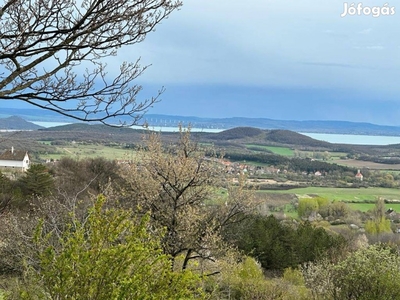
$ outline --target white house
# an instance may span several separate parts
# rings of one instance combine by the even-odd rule
[[[25,171],[29,168],[30,164],[30,159],[27,151],[18,150],[14,150],[14,147],[12,147],[11,150],[7,150],[1,154],[0,155],[0,168],[15,169],[21,171]]]
[[[363,181],[363,176],[361,172],[360,171],[359,169],[357,173],[355,176],[355,178],[361,181]]]

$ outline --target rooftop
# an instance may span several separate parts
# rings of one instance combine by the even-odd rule
[[[6,150],[6,151],[0,154],[0,160],[9,160],[22,161],[27,153],[27,151],[19,150]]]

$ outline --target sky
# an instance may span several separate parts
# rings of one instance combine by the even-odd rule
[[[387,125],[400,125],[400,2],[388,3],[397,10],[394,15],[374,17],[370,15],[348,15],[341,17],[345,9],[345,2],[334,0],[251,0],[243,1],[221,0],[184,1],[182,9],[174,13],[156,29],[137,50],[143,62],[152,64],[142,79],[150,90],[162,86],[167,87],[161,101],[149,112],[182,115],[191,115],[203,117],[228,117],[237,116],[293,120],[343,120],[368,122]],[[384,7],[385,1],[363,1],[363,8]]]
[[[218,118],[223,117],[248,117],[290,120],[342,120],[400,126],[400,2],[363,1],[361,14],[340,16],[352,2],[333,0],[183,0],[183,6],[160,24],[141,44],[120,50],[117,57],[112,58],[109,65],[116,65],[126,61],[133,61],[140,57],[143,65],[151,65],[139,79],[144,88],[142,97],[153,95],[163,86],[167,89],[159,102],[148,113]],[[382,14],[385,2],[395,10],[395,14],[376,17],[362,13],[377,7]]]

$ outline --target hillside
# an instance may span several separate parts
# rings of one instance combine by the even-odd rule
[[[219,140],[235,140],[249,138],[254,138],[254,137],[262,135],[265,131],[257,128],[249,127],[237,127],[235,128],[230,129],[217,133],[210,133],[209,136],[210,139]]]
[[[209,133],[203,136],[203,138],[213,140],[215,144],[219,144],[223,142],[248,143],[271,145],[281,145],[305,147],[321,148],[325,148],[329,149],[333,147],[333,145],[327,142],[317,140],[299,133],[287,130],[266,130],[250,127],[238,127],[230,129],[217,133]]]
[[[222,128],[250,127],[273,130],[279,129],[300,132],[327,133],[348,134],[375,135],[400,136],[400,126],[391,126],[357,122],[341,121],[335,121],[307,120],[303,121],[293,120],[277,120],[266,118],[249,118],[243,117],[221,118],[205,118],[189,116],[179,116],[152,114],[146,114],[143,119],[150,127],[176,127],[180,124],[184,126],[190,125],[193,128]],[[44,121],[48,121],[71,122],[71,119],[66,118],[53,112],[33,109],[1,108],[1,115],[6,116],[18,115],[27,120]]]
[[[0,130],[36,130],[44,127],[32,123],[25,120],[17,116],[10,116],[12,117],[2,118],[0,120]]]
[[[91,133],[114,134],[130,134],[139,132],[144,133],[146,129],[140,130],[128,128],[120,128],[112,127],[101,124],[93,124],[93,125],[85,123],[74,123],[70,124],[41,129],[41,131],[54,132],[86,132]]]
[[[266,142],[274,142],[280,144],[293,145],[307,147],[330,148],[333,146],[331,143],[314,139],[310,137],[288,130],[272,130],[266,132]]]

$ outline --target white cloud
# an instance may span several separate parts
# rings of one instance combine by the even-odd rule
[[[201,1],[186,1],[181,10],[174,13],[157,28],[156,32],[149,34],[147,40],[132,50],[121,52],[117,60],[129,60],[141,56],[144,64],[152,64],[141,80],[147,83],[159,85],[180,84],[213,84],[271,86],[347,87],[378,90],[380,89],[400,91],[393,78],[398,78],[400,67],[400,55],[397,48],[400,41],[400,18],[340,17],[343,2],[327,0],[307,0],[303,1],[289,0],[255,0],[243,1],[221,0],[203,0]],[[318,66],[301,64],[297,62],[324,62],[332,65]],[[353,66],[349,68],[337,66]]]

